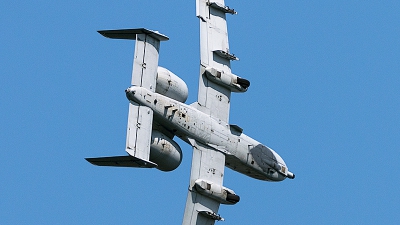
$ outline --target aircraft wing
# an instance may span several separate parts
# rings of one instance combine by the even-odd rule
[[[191,104],[198,109],[216,119],[228,123],[229,119],[230,102],[231,92],[245,92],[250,83],[246,80],[242,79],[231,73],[230,60],[238,60],[238,58],[231,54],[229,50],[228,36],[226,18],[226,13],[237,14],[234,10],[230,9],[224,5],[224,0],[217,0],[213,1],[205,0],[196,0],[196,14],[200,21],[200,73],[198,99],[197,104]],[[226,204],[234,204],[239,201],[239,197],[232,191],[222,186],[225,163],[225,154],[211,147],[193,140],[189,140],[193,147],[193,152],[189,190],[184,215],[183,224],[213,224],[217,220],[224,220],[218,214],[218,210],[221,203]]]
[[[196,12],[197,16],[200,20],[200,74],[198,100],[198,109],[210,115],[228,123],[229,119],[231,89],[227,87],[217,83],[207,75],[211,70],[215,72],[214,76],[217,77],[224,74],[231,74],[230,61],[233,60],[238,60],[238,58],[231,54],[229,48],[227,27],[226,18],[226,13],[236,14],[236,12],[228,7],[224,6],[224,0],[216,0],[212,1],[206,0],[196,0]]]
[[[217,214],[220,204],[220,202],[216,199],[210,197],[208,191],[222,192],[221,188],[223,181],[225,161],[225,155],[221,152],[215,150],[208,146],[192,141],[194,145],[193,150],[190,183],[184,216],[182,224],[194,224],[198,225],[203,224],[214,224],[215,220],[224,220]]]

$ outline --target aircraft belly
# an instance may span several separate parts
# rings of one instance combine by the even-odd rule
[[[271,149],[263,145],[251,138],[243,134],[237,135],[232,133],[228,124],[220,120],[214,119],[208,115],[190,106],[156,93],[151,92],[144,88],[141,88],[136,91],[140,94],[135,94],[135,102],[149,107],[153,110],[158,122],[162,125],[169,128],[172,132],[185,141],[190,138],[209,146],[223,153],[227,156],[226,164],[229,168],[254,178],[265,180],[279,181],[285,178],[282,174],[287,170],[286,166],[281,158]]]
[[[154,103],[149,105],[154,111],[157,116],[157,121],[162,125],[166,126],[175,133],[179,133],[181,137],[182,136],[187,136],[197,140],[203,143],[209,143],[211,136],[211,121],[209,116],[187,105],[161,95],[157,94],[155,105]]]
[[[255,169],[254,166],[250,166],[242,160],[234,156],[226,156],[226,159],[225,166],[233,170],[243,174],[250,177],[261,180],[268,180],[268,178],[262,171],[261,173],[259,169]]]
[[[182,151],[178,144],[172,139],[176,136],[191,145],[193,150],[188,195],[182,224],[204,224],[212,225],[217,221],[225,220],[217,213],[221,204],[236,204],[241,199],[234,191],[223,186],[225,166],[235,171],[256,179],[268,181],[280,181],[286,178],[294,179],[295,175],[288,170],[284,161],[275,151],[255,140],[243,134],[243,129],[236,125],[228,123],[229,119],[231,96],[231,92],[246,92],[251,82],[236,75],[231,72],[231,62],[240,59],[230,52],[226,16],[228,14],[238,14],[235,10],[225,5],[225,0],[196,0],[196,15],[200,21],[200,70],[197,102],[190,105],[185,104],[188,92],[186,84],[179,78],[171,72],[158,66],[160,42],[168,40],[168,37],[157,32],[145,29],[102,30],[98,32],[107,38],[136,40],[132,74],[131,86],[125,90],[126,95],[130,102],[128,116],[126,147],[129,156],[122,156],[91,158],[86,158],[91,164],[102,166],[134,167],[145,168],[156,168],[163,171],[170,171],[176,168],[181,162]]]

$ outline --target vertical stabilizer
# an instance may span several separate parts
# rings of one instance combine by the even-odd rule
[[[143,87],[153,92],[156,90],[156,82],[159,54],[160,41],[168,40],[168,37],[157,32],[142,28],[138,29],[103,30],[98,32],[107,38],[120,39],[136,40],[133,62],[132,76],[131,85]],[[143,106],[135,102],[131,101],[129,105],[126,144],[126,150],[131,156],[145,161],[149,161],[153,116],[153,112],[149,107]]]

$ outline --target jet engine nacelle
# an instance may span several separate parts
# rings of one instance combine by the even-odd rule
[[[188,88],[185,82],[180,78],[170,71],[162,67],[158,67],[157,72],[156,89],[156,93],[158,93],[183,103],[185,102],[188,96]]]
[[[210,67],[205,68],[205,73],[208,79],[213,82],[217,83],[226,87],[232,91],[233,92],[243,92],[247,91],[248,87],[250,86],[250,82],[249,81],[238,76],[230,73],[225,73],[222,71],[218,71],[217,69]]]
[[[196,191],[203,195],[207,196],[214,199],[222,204],[227,204],[231,205],[235,204],[240,201],[240,197],[234,193],[234,191],[220,185],[216,184],[212,182],[201,179],[197,179],[195,182],[194,188],[195,186]]]
[[[157,169],[164,171],[171,171],[177,168],[180,164],[182,160],[182,152],[180,146],[174,141],[162,133],[156,130],[152,130],[152,135],[150,149],[150,156],[149,160],[157,164]]]

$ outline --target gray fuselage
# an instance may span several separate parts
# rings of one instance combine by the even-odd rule
[[[152,92],[142,87],[132,86],[125,91],[129,100],[152,109],[154,113],[154,117],[157,122],[171,131],[177,136],[191,145],[190,140],[194,140],[224,153],[226,157],[225,164],[228,167],[236,171],[256,179],[271,181],[283,181],[286,177],[293,178],[293,174],[289,172],[283,159],[274,151],[268,147],[242,133],[240,128],[234,125],[230,125],[218,119],[204,113],[196,108],[197,103],[189,105],[180,102],[157,93]]]

